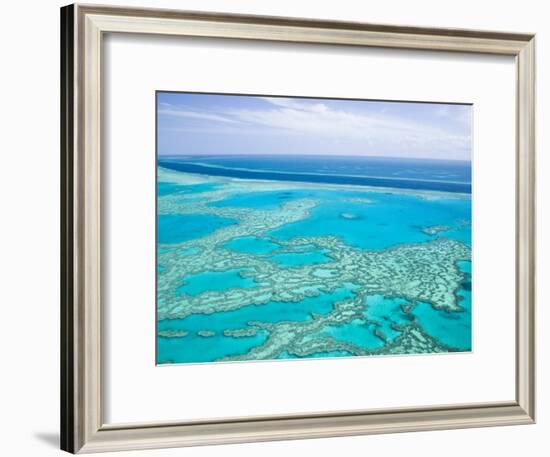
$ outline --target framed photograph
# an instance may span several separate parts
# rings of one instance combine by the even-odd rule
[[[534,35],[161,10],[73,5],[61,8],[62,347],[61,449],[76,453],[534,423],[535,412],[534,365],[534,155]]]

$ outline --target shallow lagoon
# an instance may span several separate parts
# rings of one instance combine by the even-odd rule
[[[159,336],[157,339],[157,364],[176,363],[193,363],[211,361],[229,355],[235,355],[244,354],[254,347],[264,342],[267,338],[266,332],[261,332],[253,336],[239,338],[227,337],[219,333],[209,337],[200,336],[195,333],[190,334],[182,338],[165,337]]]
[[[393,327],[393,324],[402,325],[410,322],[411,317],[403,312],[403,306],[408,304],[407,300],[400,298],[391,298],[380,295],[372,295],[365,298],[366,305],[365,316],[369,321],[373,321],[376,325],[376,329],[380,331],[386,338],[392,340],[401,333]]]
[[[186,215],[160,215],[157,219],[157,239],[159,244],[175,244],[192,239],[206,236],[218,229],[238,223],[234,220],[207,214],[188,214]]]
[[[426,242],[435,237],[422,232],[421,228],[437,225],[443,225],[455,228],[444,235],[470,244],[470,227],[464,227],[462,221],[470,218],[470,201],[464,199],[428,200],[409,195],[389,194],[370,194],[366,197],[371,203],[336,200],[337,191],[335,196],[316,207],[309,218],[272,231],[268,235],[285,240],[305,234],[309,236],[326,236],[335,235],[340,236],[350,245],[366,249],[382,249],[397,244]]]
[[[211,191],[216,189],[219,185],[215,183],[210,183],[188,184],[184,185],[166,182],[159,181],[157,185],[157,192],[158,196],[163,196],[173,194],[183,194],[183,195],[199,193]]]
[[[444,225],[448,227],[446,237],[471,244],[471,231],[469,225],[463,222],[471,219],[471,200],[467,198],[450,197],[424,198],[404,193],[391,193],[332,190],[323,188],[317,189],[313,188],[259,192],[246,192],[210,204],[213,206],[258,209],[272,209],[294,199],[315,199],[323,202],[314,209],[310,217],[301,221],[286,225],[267,234],[272,237],[287,240],[300,236],[315,236],[338,235],[344,237],[345,241],[354,246],[370,249],[381,249],[400,243],[416,243],[430,240],[435,237],[422,232],[421,228],[437,225]]]
[[[272,301],[259,305],[247,305],[233,311],[219,312],[211,314],[194,314],[184,319],[172,319],[159,321],[159,331],[168,329],[195,332],[202,330],[209,330],[221,332],[226,329],[238,329],[247,327],[249,322],[265,322],[272,323],[284,321],[303,321],[312,319],[313,313],[320,315],[329,313],[337,301],[353,297],[353,292],[347,288],[342,288],[330,293],[322,293],[315,297],[307,297],[298,302],[284,302]]]
[[[459,302],[464,311],[450,313],[444,310],[437,310],[430,304],[421,302],[417,303],[412,312],[421,325],[426,329],[429,334],[435,337],[444,344],[466,351],[471,350],[472,344],[472,337],[471,333],[472,321],[472,312],[471,283],[468,277],[456,294],[460,297]],[[466,273],[471,273],[471,262],[459,262],[459,267]]]
[[[254,237],[238,237],[224,244],[225,248],[248,254],[267,254],[279,249],[281,245],[265,239]]]
[[[331,258],[326,255],[327,250],[314,250],[310,251],[302,252],[282,253],[273,255],[268,258],[275,262],[280,266],[286,268],[296,267],[298,266],[319,264],[331,261]]]
[[[271,301],[262,305],[253,305],[245,306],[235,311],[221,312],[210,314],[194,314],[184,319],[174,319],[157,321],[157,331],[176,330],[187,332],[185,337],[159,337],[158,354],[158,363],[164,363],[167,359],[173,363],[186,362],[198,362],[206,360],[214,360],[231,355],[243,354],[253,347],[265,342],[267,335],[265,331],[258,331],[255,335],[242,337],[226,336],[222,333],[226,330],[235,330],[246,328],[249,322],[265,322],[274,323],[284,321],[291,321],[300,322],[312,319],[313,314],[327,314],[332,310],[335,302],[353,297],[352,293],[349,289],[343,288],[330,294],[322,294],[317,297],[308,297],[297,303],[279,302]],[[202,337],[197,333],[206,330],[215,334],[209,337]]]
[[[326,326],[323,332],[320,336],[328,336],[333,338],[338,341],[342,341],[370,349],[374,349],[382,347],[384,344],[383,340],[376,336],[375,332],[376,326],[373,324],[358,319],[342,325],[332,326]]]
[[[241,275],[242,272],[246,272],[246,269],[234,269],[230,270],[217,272],[203,272],[183,278],[183,284],[175,290],[177,295],[184,293],[190,295],[197,295],[209,291],[221,291],[232,288],[246,288],[255,286],[255,282],[252,278]]]

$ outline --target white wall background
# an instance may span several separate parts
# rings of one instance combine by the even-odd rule
[[[0,249],[2,263],[0,337],[1,364],[0,389],[0,454],[10,456],[39,456],[58,455],[59,351],[59,270],[58,259],[59,237],[59,11],[60,1],[27,1],[3,3],[0,46],[2,61],[0,72],[1,153],[3,160],[0,173],[2,215]],[[409,454],[446,457],[491,454],[505,457],[518,455],[545,456],[550,453],[550,406],[549,359],[550,333],[544,326],[550,316],[545,306],[550,298],[549,264],[550,244],[550,210],[545,198],[550,194],[550,171],[545,153],[550,141],[550,133],[545,127],[550,121],[548,92],[550,63],[550,17],[544,2],[533,0],[512,1],[498,0],[483,1],[391,0],[370,3],[350,0],[265,0],[261,2],[251,0],[109,1],[103,3],[333,19],[411,25],[486,29],[537,33],[538,125],[537,139],[538,157],[538,425],[529,426],[402,434],[152,451],[115,455],[202,456],[237,455],[241,456],[320,455],[345,454],[349,456]]]

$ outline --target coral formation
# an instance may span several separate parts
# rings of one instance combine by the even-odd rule
[[[339,236],[300,236],[287,240],[275,239],[269,234],[276,228],[308,218],[311,212],[320,202],[314,198],[294,199],[269,209],[236,207],[212,204],[247,191],[247,182],[223,178],[215,178],[221,185],[200,193],[200,199],[195,198],[197,194],[172,193],[158,197],[158,216],[205,214],[234,220],[238,223],[219,228],[206,235],[174,244],[159,244],[157,252],[158,270],[157,303],[158,320],[182,319],[197,314],[206,315],[237,310],[249,306],[261,306],[274,301],[294,305],[309,297],[318,297],[344,286],[352,290],[352,297],[336,302],[329,314],[314,314],[306,321],[248,322],[248,327],[222,330],[225,337],[244,338],[256,335],[260,329],[268,334],[265,342],[238,356],[228,355],[220,360],[251,360],[280,358],[287,354],[292,357],[307,357],[320,353],[339,351],[354,355],[368,355],[443,352],[457,350],[443,344],[428,334],[410,313],[417,301],[431,304],[436,309],[454,313],[462,310],[457,292],[467,277],[457,266],[457,262],[471,259],[471,248],[461,241],[440,237],[427,242],[396,245],[386,249],[362,249],[346,244]],[[207,290],[198,294],[174,293],[187,277],[206,272],[225,272],[240,269],[240,276],[253,280],[251,287],[232,287],[220,290]],[[320,249],[329,260],[322,263],[307,263],[283,268],[271,258],[272,250],[252,254],[231,249],[225,246],[241,239],[262,239],[273,245],[276,253],[301,253]],[[407,322],[392,326],[397,336],[393,337],[368,318],[369,297],[375,294],[402,298],[408,302],[399,307]],[[326,334],[326,328],[344,325],[372,325],[372,336],[381,346],[370,348]],[[209,177],[198,177],[159,168],[159,181],[185,186],[207,182]],[[292,183],[257,182],[254,191],[292,188]],[[446,225],[434,225],[421,229],[429,236],[450,230]],[[165,330],[157,334],[162,337],[184,337],[186,331]],[[205,329],[198,332],[200,337],[213,337],[215,332]],[[351,213],[342,213],[341,217],[352,221],[356,217]],[[371,205],[371,199],[356,198]],[[426,198],[437,198],[432,194]]]

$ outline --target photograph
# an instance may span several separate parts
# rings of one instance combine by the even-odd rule
[[[156,91],[156,361],[157,365],[471,352],[472,348],[472,263],[472,104],[456,103],[284,96]]]
[[[495,4],[448,12],[433,6],[388,5],[296,9],[296,2],[276,1],[272,6],[218,5],[190,0],[184,7],[73,4],[61,7],[43,26],[28,42],[42,52],[16,52],[40,59],[15,59],[27,75],[43,65],[43,39],[53,38],[56,70],[41,72],[35,94],[43,103],[21,103],[23,89],[6,92],[16,103],[9,116],[23,120],[7,156],[11,192],[21,189],[21,169],[39,184],[49,166],[59,199],[55,208],[36,203],[47,189],[42,183],[26,206],[17,198],[8,198],[30,221],[10,225],[42,233],[45,217],[57,214],[58,268],[38,268],[59,273],[59,283],[38,274],[40,294],[54,283],[60,308],[37,318],[31,333],[41,335],[46,323],[59,334],[54,358],[36,354],[46,337],[27,354],[12,351],[36,373],[36,360],[56,370],[32,401],[44,414],[30,416],[51,426],[38,429],[34,442],[54,441],[47,430],[58,431],[58,447],[73,454],[147,450],[172,454],[169,448],[202,446],[201,451],[257,455],[357,453],[399,453],[405,434],[411,450],[436,455],[450,448],[462,456],[498,441],[501,454],[536,454],[541,442],[536,375],[540,373],[536,326],[537,272],[541,275],[540,226],[537,185],[546,186],[536,156],[540,120],[536,86],[541,66],[541,8],[528,5],[495,16]],[[60,96],[59,116],[45,115],[29,130],[32,108],[51,107],[53,91],[39,81],[43,76],[55,83]],[[19,303],[33,267],[9,265],[20,279],[6,303]],[[21,244],[6,236],[20,264],[38,257],[21,255]],[[49,136],[59,139],[60,162],[51,161]],[[20,436],[12,442],[33,456],[33,440]],[[55,244],[45,241],[28,246],[55,249]],[[26,164],[21,148],[37,156]],[[10,417],[18,423],[19,401]],[[58,401],[58,415],[48,413]]]

